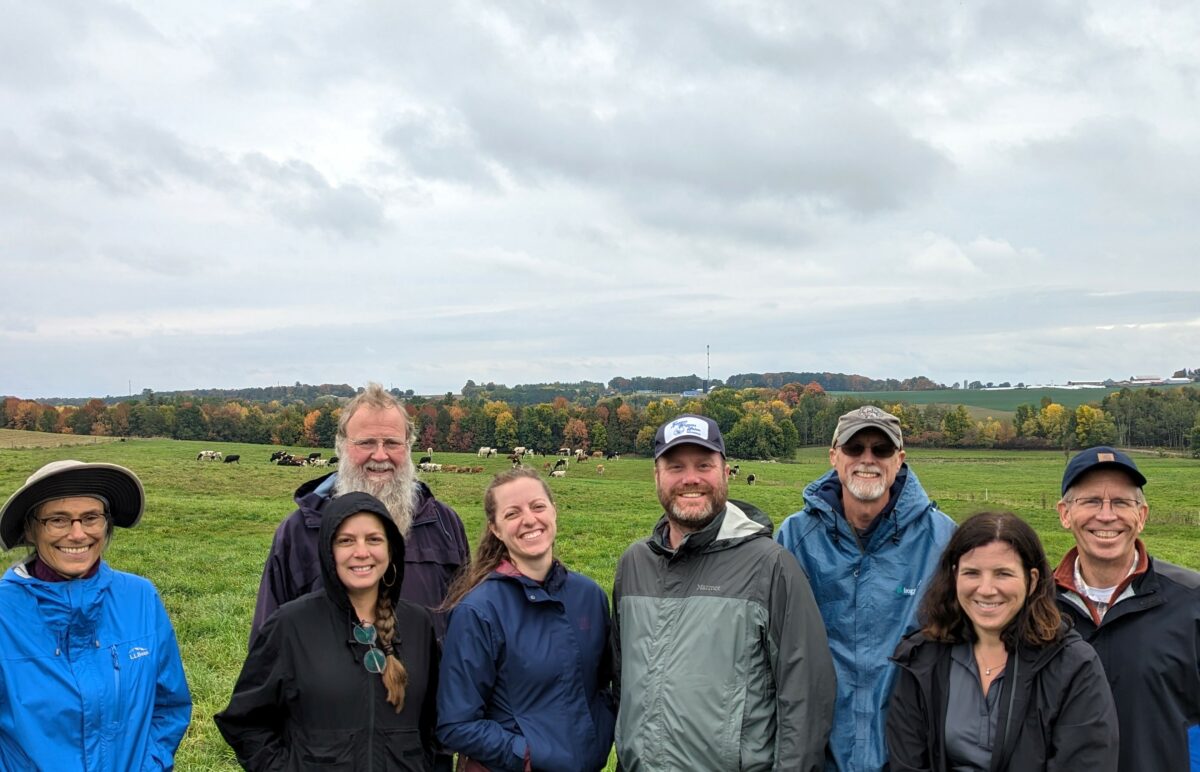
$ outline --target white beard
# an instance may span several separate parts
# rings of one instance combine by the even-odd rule
[[[406,463],[397,468],[391,469],[393,475],[391,479],[379,483],[371,481],[365,473],[368,467],[378,470],[392,467],[390,463],[378,464],[368,461],[366,465],[360,467],[348,463],[338,470],[335,485],[335,494],[340,496],[350,492],[363,492],[373,495],[384,504],[403,537],[407,538],[411,525],[417,497],[418,489],[414,466],[410,456]]]
[[[851,472],[849,479],[845,483],[848,490],[856,499],[866,502],[876,501],[885,495],[887,491],[882,469],[874,465],[862,465]],[[871,482],[854,477],[853,471],[870,471],[880,474],[877,482]]]

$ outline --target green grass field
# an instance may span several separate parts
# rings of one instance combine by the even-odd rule
[[[229,770],[238,768],[210,718],[225,705],[246,652],[249,624],[261,569],[276,524],[292,510],[291,494],[300,483],[324,473],[321,469],[279,467],[266,462],[273,447],[162,440],[134,440],[58,448],[0,449],[0,497],[7,498],[34,469],[51,460],[65,458],[120,463],[136,471],[145,484],[149,504],[137,529],[117,532],[106,557],[114,567],[149,577],[161,591],[179,638],[195,705],[194,720],[177,757],[180,770]],[[1070,535],[1060,528],[1054,508],[1065,458],[1061,452],[1007,452],[914,449],[907,460],[938,505],[957,520],[985,508],[1012,509],[1024,517],[1041,533],[1054,563],[1071,545]],[[572,467],[566,478],[551,480],[559,508],[558,556],[570,567],[595,578],[605,588],[611,587],[616,560],[629,543],[646,535],[659,514],[649,459],[625,458],[604,463],[606,474],[598,476],[595,462]],[[1137,461],[1149,478],[1150,521],[1145,536],[1153,554],[1200,570],[1200,461],[1144,454]],[[779,521],[800,507],[802,487],[828,468],[825,449],[801,449],[794,463],[740,462],[742,476],[731,484],[731,497],[752,501]],[[485,466],[487,474],[423,474],[437,496],[457,508],[474,543],[482,529],[482,493],[492,473],[509,466],[504,458],[482,461],[471,455],[435,453],[436,462]],[[205,447],[242,455],[240,465],[197,461],[196,453]],[[759,479],[753,488],[743,481],[750,471]],[[3,556],[9,563],[23,556],[15,550]]]

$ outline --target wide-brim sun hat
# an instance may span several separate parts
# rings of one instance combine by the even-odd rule
[[[0,510],[0,548],[8,550],[23,543],[27,518],[33,510],[44,502],[69,497],[85,496],[103,499],[108,516],[115,526],[127,528],[138,524],[144,510],[145,495],[142,483],[132,471],[119,465],[99,462],[90,463],[73,460],[61,460],[46,464],[29,476],[24,485],[11,495]]]

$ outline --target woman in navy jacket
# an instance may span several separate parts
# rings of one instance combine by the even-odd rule
[[[900,668],[885,726],[891,772],[933,771],[1029,772],[1077,770],[1116,772],[1118,729],[1114,703],[1100,661],[1093,649],[1062,620],[1056,604],[1053,577],[1039,539],[1031,527],[1012,513],[980,513],[963,522],[947,544],[921,606],[922,629],[902,640],[893,659]]]
[[[553,770],[557,772],[593,772],[605,768],[613,740],[614,706],[610,690],[609,609],[606,594],[593,580],[568,570],[552,556],[557,514],[551,492],[535,470],[520,466],[495,476],[484,495],[485,531],[470,568],[451,586],[446,605],[452,609],[445,638],[438,697],[438,740],[465,759],[466,770]]]

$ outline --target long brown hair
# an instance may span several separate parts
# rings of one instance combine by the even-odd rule
[[[507,549],[503,543],[493,532],[491,526],[495,523],[497,506],[495,490],[504,485],[525,478],[536,480],[541,485],[550,504],[554,507],[554,498],[545,481],[533,467],[519,466],[501,472],[495,475],[485,491],[483,502],[485,517],[483,533],[470,565],[458,575],[449,588],[446,599],[439,609],[446,611],[454,607],[469,592],[479,584],[509,556]]]
[[[965,520],[954,533],[942,554],[940,561],[921,603],[919,616],[924,634],[930,639],[951,643],[973,640],[974,632],[969,618],[957,601],[956,582],[958,564],[963,555],[972,550],[998,541],[1009,545],[1020,559],[1029,589],[1025,603],[1000,636],[1007,649],[1014,650],[1018,642],[1039,647],[1057,640],[1061,634],[1061,616],[1056,602],[1053,575],[1040,540],[1033,528],[1012,512],[980,512]],[[1037,580],[1032,579],[1032,568],[1037,570]]]

